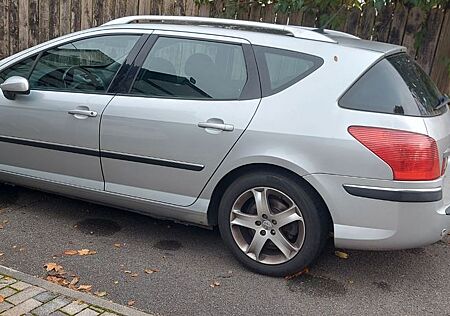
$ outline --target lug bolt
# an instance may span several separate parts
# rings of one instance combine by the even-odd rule
[[[276,234],[275,230],[272,229],[271,232],[272,235],[275,235]]]
[[[261,216],[265,219],[267,219],[267,216],[268,215],[264,214]]]
[[[262,225],[261,224],[261,221],[257,221],[254,223],[258,226]]]
[[[265,230],[261,230],[260,234],[263,236],[266,235],[266,231]]]
[[[272,224],[275,225],[277,224],[277,221],[276,220],[272,220]]]

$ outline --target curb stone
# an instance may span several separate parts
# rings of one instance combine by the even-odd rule
[[[69,303],[73,301],[82,301],[90,307],[92,307],[91,311],[99,310],[100,309],[106,312],[100,315],[114,315],[113,312],[119,315],[134,316],[147,316],[152,315],[116,303],[99,298],[89,294],[76,291],[24,273],[4,266],[0,266],[0,281],[3,276],[2,275],[7,276],[13,279],[18,281],[20,287],[24,287],[26,283],[31,286],[24,289],[23,291],[31,291],[35,288],[41,288],[43,291],[35,291],[38,293],[33,297],[38,297],[43,292],[47,291],[55,293],[70,300]],[[11,305],[5,310],[0,309],[2,314],[15,309],[26,308],[26,303],[31,300],[33,304],[43,307],[44,305],[50,303],[43,303],[32,298],[16,305],[10,304],[7,297],[4,306]],[[22,291],[20,291],[10,297],[21,293]],[[63,306],[61,310],[65,310]],[[8,284],[9,287],[12,284]]]

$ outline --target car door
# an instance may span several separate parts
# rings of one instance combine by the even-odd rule
[[[0,171],[66,184],[93,189],[104,190],[104,183],[100,165],[99,144],[99,129],[101,114],[113,97],[107,90],[117,72],[141,36],[140,34],[120,34],[95,36],[76,40],[53,47],[26,59],[0,72],[0,82],[13,75],[18,75],[28,78],[31,90],[30,95],[17,95],[14,100],[9,100],[0,93]]]
[[[104,112],[101,125],[101,152],[106,191],[167,203],[184,206],[194,203],[209,179],[248,125],[259,104],[261,95],[255,60],[251,47],[247,41],[232,38],[163,31],[155,31],[150,44],[137,59],[143,64],[129,89],[114,98]]]

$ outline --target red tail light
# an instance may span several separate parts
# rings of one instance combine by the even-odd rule
[[[371,127],[351,126],[348,130],[350,134],[371,151],[390,166],[393,172],[394,180],[408,180],[412,181],[429,180],[433,180],[439,178],[441,174],[440,166],[440,162],[437,145],[434,139],[426,135],[410,132],[388,129]]]

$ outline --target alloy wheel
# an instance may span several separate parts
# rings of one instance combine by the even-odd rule
[[[300,209],[292,199],[286,194],[278,190],[267,187],[257,187],[246,191],[237,198],[233,205],[230,215],[230,226],[232,235],[234,240],[240,249],[249,257],[258,262],[271,265],[284,263],[292,259],[301,250],[305,237],[305,226],[302,213]]]

